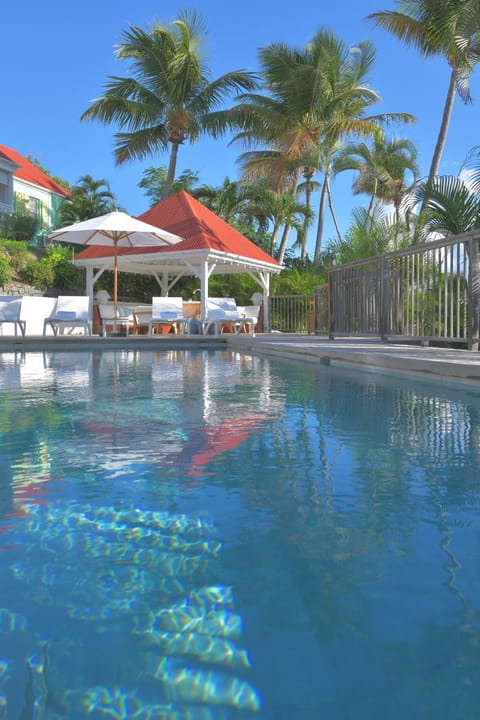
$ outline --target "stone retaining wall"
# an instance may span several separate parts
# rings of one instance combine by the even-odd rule
[[[5,288],[0,288],[0,292],[5,295],[35,296],[44,296],[44,291],[30,285],[18,282],[12,282]]]

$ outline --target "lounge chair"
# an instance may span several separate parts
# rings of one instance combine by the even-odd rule
[[[25,336],[26,322],[25,320],[20,319],[20,317],[22,306],[22,296],[4,295],[0,297],[0,324],[7,323],[13,323],[15,335],[17,335],[17,326],[19,327],[22,335]]]
[[[109,330],[113,333],[125,331],[128,336],[129,330],[135,326],[135,320],[130,308],[126,308],[122,306],[116,306],[112,303],[98,303],[98,309],[100,318],[102,325],[102,336],[106,338]]]
[[[152,297],[152,316],[148,322],[148,335],[152,335],[155,328],[170,328],[166,331],[170,332],[178,333],[180,328],[187,335],[189,331],[190,319],[183,316],[183,299],[180,297]]]
[[[207,317],[203,324],[203,333],[208,334],[212,328],[214,334],[220,334],[226,332],[232,332],[236,333],[245,332],[251,332],[253,337],[255,334],[256,317],[248,317],[237,308],[236,301],[232,298],[209,298],[207,305]]]
[[[58,296],[53,313],[50,317],[45,318],[44,323],[43,335],[46,335],[48,326],[51,326],[54,336],[67,330],[70,335],[77,326],[83,328],[85,335],[91,335],[91,323],[89,317],[89,304],[90,300],[88,296]]]

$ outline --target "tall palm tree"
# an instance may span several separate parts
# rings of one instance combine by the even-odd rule
[[[480,4],[478,0],[396,0],[399,11],[383,11],[370,14],[368,18],[374,20],[376,25],[390,32],[406,44],[418,50],[422,56],[440,56],[446,59],[450,67],[450,79],[439,132],[434,151],[428,176],[430,180],[437,176],[449,128],[456,92],[466,104],[471,102],[470,85],[470,76],[475,66],[480,60]]]
[[[252,172],[269,178],[273,189],[281,192],[287,189],[294,193],[301,177],[312,168],[316,171],[320,169],[326,143],[334,146],[342,137],[355,136],[369,137],[382,123],[398,119],[413,121],[412,115],[393,113],[367,117],[366,110],[380,99],[377,93],[366,85],[365,78],[373,63],[375,53],[372,44],[366,41],[351,49],[330,31],[320,30],[305,48],[293,49],[284,44],[274,43],[261,50],[260,57],[265,94],[249,93],[240,96],[238,104],[219,120],[219,128],[223,129],[222,122],[228,122],[231,128],[241,128],[233,141],[241,141],[248,147],[265,147],[246,154],[240,159],[251,180]],[[321,248],[321,234],[318,230],[315,253],[318,258]],[[323,225],[322,205],[319,214],[319,229]],[[329,168],[324,168],[325,181],[328,185]]]
[[[211,81],[211,69],[203,62],[201,51],[206,32],[205,23],[195,11],[183,11],[171,28],[156,23],[148,33],[137,26],[132,26],[122,33],[122,40],[116,51],[118,59],[130,62],[130,75],[124,78],[111,76],[105,87],[105,92],[81,116],[82,120],[96,119],[106,124],[116,123],[121,130],[115,134],[115,157],[118,164],[163,152],[170,148],[170,159],[163,197],[168,197],[175,175],[179,146],[188,141],[194,144],[202,134],[208,133],[208,113],[218,109],[231,93],[254,90],[258,81],[255,74],[240,70],[227,73]]]

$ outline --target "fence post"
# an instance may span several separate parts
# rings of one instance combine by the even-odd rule
[[[469,303],[470,311],[469,334],[468,345],[470,350],[474,351],[478,351],[479,347],[479,329],[480,287],[480,273],[479,250],[479,240],[472,237],[469,241],[470,258],[469,269]]]
[[[330,270],[328,273],[327,297],[328,313],[328,333],[329,339],[334,340],[334,320],[333,303],[332,296],[333,274]]]
[[[386,275],[386,267],[387,263],[386,258],[382,255],[380,267],[380,288],[379,327],[380,335],[382,340],[386,340],[388,329],[389,299],[388,295],[389,285]]]

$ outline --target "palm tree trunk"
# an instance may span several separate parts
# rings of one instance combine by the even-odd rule
[[[169,197],[171,193],[171,189],[175,178],[177,159],[179,146],[179,143],[173,143],[172,141],[172,145],[167,176],[163,192],[163,200]]]
[[[429,181],[438,174],[441,159],[446,141],[452,113],[456,92],[456,83],[457,77],[455,68],[452,68],[448,90],[443,113],[442,120],[436,144],[428,177]]]
[[[304,223],[303,235],[303,239],[301,253],[301,259],[303,263],[306,259],[307,251],[308,222],[308,220],[306,216]],[[307,208],[310,209],[311,205],[311,195],[312,193],[311,180],[307,179],[305,186],[305,200]]]
[[[447,95],[444,107],[441,124],[433,156],[428,178],[429,183],[438,175],[440,163],[443,152],[450,123],[456,92],[456,69],[452,68]],[[413,240],[416,245],[420,240],[420,235],[422,227],[422,219],[426,203],[426,197],[422,202],[415,227]]]
[[[371,217],[373,209],[374,202],[376,197],[378,186],[378,181],[379,180],[375,179],[372,193],[367,211],[367,219]]]
[[[275,223],[273,229],[270,241],[270,254],[273,258],[275,246],[280,227],[279,223]]]
[[[327,180],[327,189],[328,203],[330,211],[335,228],[339,242],[342,243],[343,241],[342,235],[339,227],[334,207],[330,187],[329,177]]]
[[[280,264],[283,264],[283,260],[286,248],[289,233],[291,228],[288,224],[286,224],[283,231],[278,253],[277,260]]]
[[[325,207],[327,195],[327,184],[329,172],[329,168],[325,172],[324,179],[321,191],[320,198],[318,216],[317,231],[314,255],[314,261],[319,261],[321,253],[322,240],[325,215]]]

